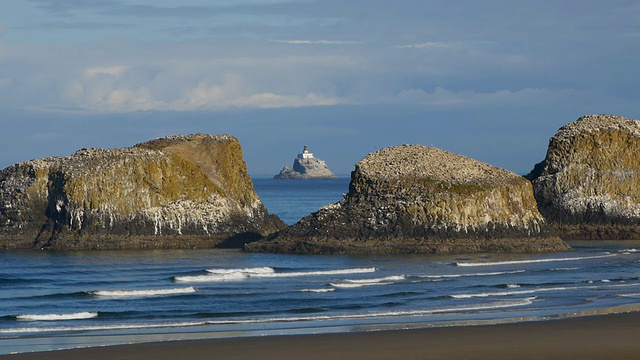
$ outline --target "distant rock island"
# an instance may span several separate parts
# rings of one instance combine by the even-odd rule
[[[293,168],[286,166],[281,170],[279,174],[275,175],[273,179],[294,179],[298,180],[313,179],[335,179],[337,178],[329,169],[325,162],[318,158],[314,157],[313,153],[310,153],[308,147],[304,145],[304,149],[302,153],[298,154],[293,163]]]
[[[19,163],[0,171],[0,248],[101,249],[189,248],[196,247],[237,246],[286,227],[277,216],[269,214],[257,195],[247,172],[239,141],[234,136],[197,134],[185,136],[180,135],[157,139],[128,148],[114,149],[83,149],[68,157],[53,157]]]
[[[563,127],[550,139],[546,156],[527,176],[532,182],[539,210],[562,238],[579,239],[640,239],[640,121],[615,115],[586,115]]]
[[[538,211],[530,182],[522,176],[466,157],[435,148],[418,145],[405,145],[383,149],[368,155],[356,164],[351,176],[348,194],[340,202],[324,207],[288,228],[245,246],[245,252],[310,253],[332,254],[337,253],[370,254],[505,252],[545,252],[570,250],[569,246],[557,237],[550,234],[546,221]]]

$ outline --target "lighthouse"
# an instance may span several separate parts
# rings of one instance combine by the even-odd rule
[[[308,149],[308,146],[305,145],[302,153],[298,154],[298,158],[301,159],[310,159],[314,158],[313,153],[310,153]]]

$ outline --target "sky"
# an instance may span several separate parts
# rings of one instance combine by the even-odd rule
[[[0,169],[20,161],[51,156],[67,156],[84,147],[117,148],[169,135],[199,133],[235,135],[240,141],[251,176],[274,176],[283,166],[289,166],[305,144],[337,174],[346,177],[366,154],[385,147],[404,144],[431,145],[522,174],[544,158],[548,141],[560,127],[586,114],[613,114],[640,119],[640,1],[630,0],[395,0],[0,0]]]

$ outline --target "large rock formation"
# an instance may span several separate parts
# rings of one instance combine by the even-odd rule
[[[568,246],[559,239],[548,235],[545,221],[537,209],[530,182],[518,175],[468,158],[431,147],[415,145],[405,145],[381,150],[367,156],[356,165],[351,177],[348,194],[340,202],[325,207],[288,228],[245,246],[245,251],[297,253],[457,253],[490,251],[501,252],[539,252],[569,250]]]
[[[324,161],[314,157],[312,153],[310,153],[307,146],[304,146],[304,149],[302,153],[298,155],[293,164],[293,168],[285,166],[280,172],[280,173],[274,176],[274,179],[294,179],[298,180],[315,179],[335,179],[337,178],[329,169]]]
[[[562,237],[584,239],[640,239],[640,121],[613,115],[587,115],[559,129],[556,135],[551,138],[545,160],[535,166],[527,177],[532,180],[535,194],[540,211],[555,228]]]
[[[68,157],[54,157],[18,163],[0,171],[0,246],[4,248],[161,248],[210,247],[251,240],[275,231],[285,226],[276,216],[270,216],[255,192],[247,172],[239,140],[229,135],[212,136],[199,134],[188,136],[176,136],[159,139],[124,149],[83,149]]]

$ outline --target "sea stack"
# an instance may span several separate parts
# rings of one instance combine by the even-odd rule
[[[613,115],[586,115],[563,127],[550,139],[546,157],[526,176],[532,181],[535,195],[541,212],[562,238],[585,239],[640,239],[640,121]]]
[[[245,246],[245,251],[289,253],[337,253],[370,254],[509,252],[544,252],[569,250],[568,245],[558,238],[550,235],[545,221],[537,209],[530,182],[521,176],[466,157],[435,148],[418,145],[405,145],[383,149],[369,155],[356,164],[351,176],[349,191],[340,202],[326,206],[286,229]]]
[[[83,149],[68,157],[53,157],[19,163],[0,170],[0,247],[5,248],[104,249],[181,248],[227,246],[242,244],[282,228],[286,225],[277,217],[269,214],[255,192],[247,172],[239,141],[231,135],[196,135],[174,136],[154,140],[128,148],[116,149]]]
[[[329,169],[325,162],[318,158],[314,157],[313,153],[309,152],[309,148],[305,145],[302,153],[298,154],[293,163],[293,168],[286,166],[281,170],[279,174],[275,175],[273,179],[292,179],[296,180],[317,179],[335,179],[337,178]]]

